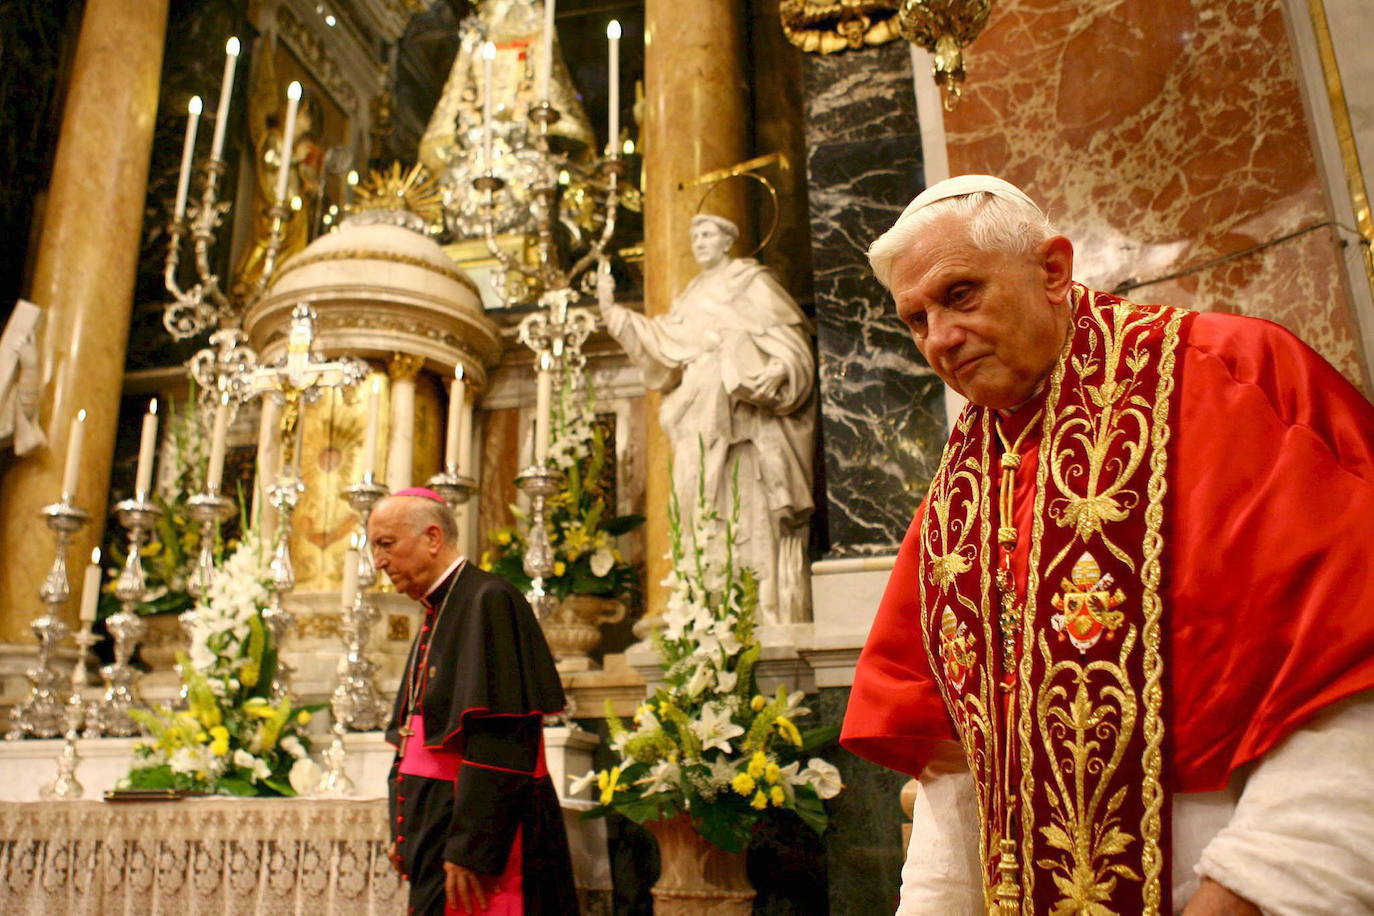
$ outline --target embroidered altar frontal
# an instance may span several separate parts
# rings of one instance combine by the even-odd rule
[[[1046,384],[1037,440],[1029,530],[1019,532],[1027,552],[1023,611],[999,614],[997,541],[1016,543],[1015,518],[997,518],[999,452],[995,412],[969,405],[957,422],[929,494],[919,543],[921,624],[925,650],[965,749],[977,786],[986,902],[991,911],[1034,913],[1168,913],[1167,792],[1161,779],[1164,736],[1161,574],[1170,410],[1176,379],[1175,355],[1193,316],[1182,310],[1137,305],[1074,285],[1072,339]],[[1021,459],[1014,454],[1003,466],[1014,471]]]

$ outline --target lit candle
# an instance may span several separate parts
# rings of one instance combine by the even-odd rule
[[[185,213],[199,120],[202,109],[202,103],[199,96],[193,96],[188,104],[188,118],[182,158],[175,199],[174,216],[176,220],[182,219]]]
[[[86,409],[80,409],[73,418],[70,427],[67,449],[61,487],[61,500],[68,503],[75,493],[83,443],[84,422],[87,414]]]
[[[460,460],[461,434],[461,417],[466,397],[466,384],[464,378],[464,368],[461,362],[455,369],[454,378],[450,391],[448,417],[446,433],[445,464],[447,470],[461,474],[463,469]]]
[[[542,353],[537,378],[535,464],[544,464],[548,458],[551,418],[552,374],[549,370],[550,357]]]
[[[370,480],[374,474],[375,469],[378,438],[379,410],[379,398],[380,380],[374,378],[370,387],[367,409],[366,430],[363,455],[363,477]]]
[[[551,72],[553,65],[553,53],[555,6],[555,0],[545,0],[544,11],[544,21],[537,72],[536,100],[543,102],[549,101],[550,97]]]
[[[147,499],[151,484],[155,449],[157,436],[157,402],[154,398],[150,403],[149,409],[143,418],[136,474],[135,498],[141,500]]]
[[[495,47],[493,43],[485,42],[482,49],[483,73],[483,167],[486,172],[491,172],[494,164],[493,155],[494,112],[493,101],[493,65],[495,54]]]
[[[288,104],[283,129],[275,196],[274,200],[277,205],[285,205],[293,155],[294,135],[298,109],[302,91],[299,81],[293,81],[288,88]]]
[[[359,591],[359,553],[355,546],[351,546],[345,551],[343,571],[343,581],[341,598],[343,607],[348,608],[353,606]]]
[[[95,547],[91,554],[91,560],[85,571],[84,577],[79,619],[83,624],[88,625],[95,620],[101,582],[100,549]]]
[[[231,37],[226,44],[226,60],[217,110],[210,157],[221,160],[226,131],[236,67],[240,50],[240,44],[237,37]]]
[[[228,394],[222,394],[215,411],[206,486],[207,491],[212,494],[217,494],[221,486],[226,449],[228,413]]]
[[[355,190],[360,181],[359,174],[356,170],[350,170],[347,174],[346,178],[345,197],[345,205],[351,203],[356,192]]]
[[[606,32],[609,44],[609,95],[608,106],[609,110],[608,147],[613,155],[619,148],[619,107],[620,103],[619,88],[619,46],[621,34],[621,24],[613,18],[608,25]]]

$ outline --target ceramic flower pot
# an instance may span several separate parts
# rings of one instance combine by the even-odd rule
[[[660,850],[661,870],[659,879],[652,889],[655,916],[696,916],[703,914],[751,914],[755,895],[747,877],[744,854],[726,852],[708,842],[693,827],[689,817],[680,815],[670,819],[650,821],[645,824],[657,841]]]
[[[627,608],[622,602],[598,596],[573,594],[562,599],[556,611],[542,620],[541,625],[559,671],[586,671],[596,667],[588,656],[589,651],[597,646],[601,638],[601,625],[618,622],[624,618]]]

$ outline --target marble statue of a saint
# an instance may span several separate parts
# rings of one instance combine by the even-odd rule
[[[23,456],[45,444],[46,438],[38,420],[38,412],[41,383],[37,350],[34,338],[41,311],[38,307],[24,300],[20,300],[0,336],[0,450],[12,448],[16,455]]]
[[[731,258],[728,251],[740,235],[734,222],[705,213],[694,217],[690,228],[693,256],[702,268],[665,315],[651,319],[613,303],[609,280],[598,284],[599,303],[606,328],[643,372],[647,386],[663,392],[659,420],[672,446],[674,490],[686,525],[697,501],[699,454],[704,443],[704,478],[707,498],[727,518],[732,508],[732,480],[738,467],[739,523],[735,556],[759,575],[761,624],[798,623],[810,619],[810,589],[806,547],[811,513],[815,425],[815,369],[810,321],[769,270],[751,259]]]

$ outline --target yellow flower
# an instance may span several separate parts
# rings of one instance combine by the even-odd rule
[[[751,709],[755,712],[761,711],[767,702],[766,698],[762,695],[756,695],[751,702]]]
[[[244,705],[243,710],[247,715],[258,718],[265,719],[271,718],[275,715],[275,711],[271,705],[264,701],[257,703],[250,701]]]
[[[747,771],[749,776],[754,780],[759,779],[764,773],[768,765],[768,759],[764,752],[760,751],[756,751],[753,755],[748,765]]]
[[[203,731],[198,731],[194,736],[194,741],[201,743],[207,742],[209,740],[209,736]]]
[[[554,571],[553,569],[554,576],[563,576],[566,570],[566,564],[562,561],[556,561],[554,565]]]
[[[615,766],[609,771],[602,771],[598,774],[597,779],[600,790],[600,801],[602,805],[610,804],[617,786],[620,773],[620,766]]]
[[[229,737],[228,729],[222,725],[218,725],[210,728],[210,734],[212,738],[218,741],[227,742]]]
[[[226,740],[216,739],[210,743],[209,748],[210,752],[216,756],[224,756],[228,754],[229,746]]]
[[[756,780],[746,772],[741,772],[736,775],[732,781],[731,785],[735,792],[742,796],[747,796],[754,791],[756,784]]]
[[[299,725],[304,726],[308,724],[314,716],[307,710],[303,709],[297,713],[296,720]]]
[[[767,808],[768,800],[765,794],[762,791],[758,791],[750,802],[751,807],[760,810]]]
[[[583,525],[579,524],[570,525],[565,528],[562,544],[562,549],[569,558],[574,560],[589,550],[592,545],[592,539]]]
[[[783,806],[785,798],[782,786],[774,785],[769,792],[769,801],[775,806]]]
[[[766,782],[770,784],[777,784],[780,778],[780,767],[775,763],[770,762],[767,767],[765,773]]]
[[[510,544],[512,540],[512,535],[510,531],[506,529],[502,529],[495,532],[494,539],[497,544],[501,546],[505,546]]]
[[[784,716],[779,716],[776,721],[777,728],[782,736],[796,746],[801,747],[803,742],[798,729],[791,721]]]
[[[484,571],[490,571],[492,564],[490,551],[483,551],[479,563],[479,567]]]

